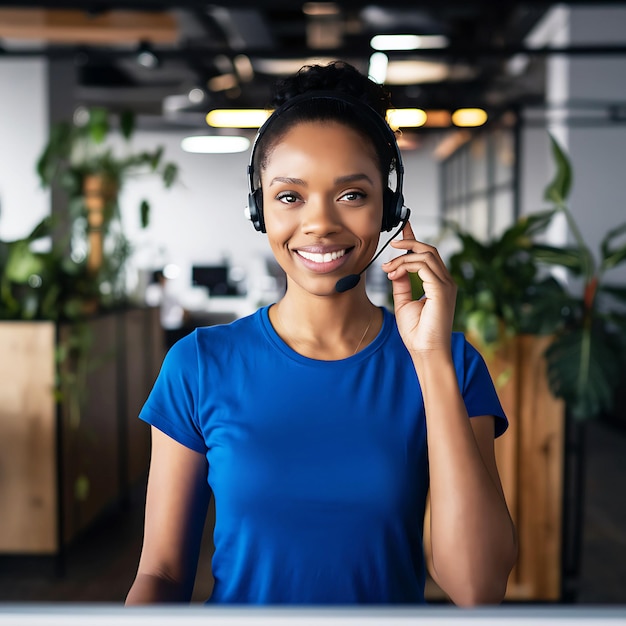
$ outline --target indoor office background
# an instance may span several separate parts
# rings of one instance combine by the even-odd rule
[[[570,207],[588,244],[595,252],[606,232],[626,220],[626,80],[626,2],[553,4],[504,2],[498,11],[528,8],[535,17],[516,44],[483,42],[495,55],[489,67],[491,101],[500,107],[498,120],[473,129],[430,128],[404,133],[405,199],[417,237],[438,245],[445,256],[454,252],[456,243],[442,228],[442,219],[452,219],[482,241],[499,234],[519,217],[547,208],[542,193],[554,174],[548,131],[557,138],[570,156],[574,173]],[[106,406],[110,419],[126,434],[117,442],[105,441],[100,448],[115,452],[93,471],[92,492],[102,483],[102,504],[89,509],[89,495],[80,481],[64,481],[57,463],[71,448],[58,429],[56,407],[49,416],[52,422],[33,422],[33,428],[49,430],[48,449],[39,435],[36,448],[23,442],[34,433],[11,429],[17,401],[11,382],[15,354],[10,352],[11,339],[4,341],[0,361],[0,600],[7,602],[122,602],[134,575],[141,543],[146,457],[144,433],[137,433],[133,417],[159,365],[161,320],[132,318],[111,329],[113,339],[141,333],[153,361],[131,365],[132,353],[109,361],[111,378],[141,369],[141,385],[131,380],[123,398]],[[207,134],[207,127],[198,124],[211,106],[168,118],[166,104],[162,114],[141,114],[133,148],[149,150],[164,145],[166,159],[179,165],[179,181],[169,190],[152,177],[131,180],[120,196],[123,229],[133,246],[127,286],[133,307],[143,308],[153,271],[169,267],[168,289],[197,325],[231,320],[279,297],[283,285],[264,237],[245,220],[249,150],[231,154],[200,154],[183,151],[181,141],[191,134]],[[527,541],[541,541],[551,535],[550,556],[557,561],[557,592],[542,593],[521,578],[509,602],[626,604],[626,417],[623,394],[614,412],[588,423],[573,443],[563,431],[557,441],[557,469],[541,465],[549,455],[532,457],[538,485],[556,479],[560,486],[541,506],[562,512],[557,525],[520,510],[530,528]],[[145,107],[139,91],[126,102],[119,87],[84,87],[75,56],[48,54],[42,44],[28,40],[15,44],[16,35],[0,34],[0,242],[9,242],[26,236],[46,215],[63,213],[62,200],[40,185],[35,168],[53,122],[71,118],[79,104],[96,103]],[[52,469],[45,477],[50,493],[26,493],[19,483],[46,454]],[[46,506],[51,508],[49,543],[30,543],[24,537]],[[556,246],[570,242],[565,220],[554,220],[545,239]],[[203,558],[194,599],[200,600],[210,592],[210,562]],[[372,296],[387,304],[384,283],[374,268],[367,277]],[[462,5],[487,12],[497,10],[486,3],[442,2],[452,16],[462,13]],[[250,32],[250,21],[256,14],[252,3],[236,3],[234,14]],[[390,3],[406,17],[425,15],[428,7],[420,3]],[[141,228],[138,207],[143,197],[151,199],[151,219],[148,228]],[[316,4],[348,13],[377,7],[340,2]],[[505,72],[510,107],[498,101],[498,72]],[[228,290],[221,291],[220,279],[197,268],[227,268]],[[168,90],[164,84],[143,86],[152,99]],[[182,21],[192,2],[181,2],[174,14]],[[405,91],[417,101],[426,88],[415,85]],[[622,266],[611,277],[624,288],[626,272]],[[0,33],[4,12],[17,4],[0,2]],[[110,2],[114,8],[136,7],[143,3]],[[435,587],[430,588],[432,602],[445,602]],[[140,455],[131,455],[134,440],[144,446]],[[27,458],[16,458],[18,444],[27,449]],[[326,35],[336,22],[327,21],[319,26]],[[102,381],[93,381],[95,393],[105,393]],[[19,529],[21,543],[11,544],[11,534]],[[209,291],[200,276],[217,282]],[[233,48],[233,55],[245,54],[245,45]],[[515,449],[523,466],[523,443]],[[88,3],[57,3],[81,8]],[[148,326],[158,334],[147,337]],[[100,423],[94,432],[107,432]],[[242,133],[251,140],[253,130]]]

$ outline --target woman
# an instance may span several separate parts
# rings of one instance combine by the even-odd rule
[[[306,67],[278,88],[277,109],[257,135],[249,170],[251,219],[257,229],[266,232],[274,255],[288,277],[283,299],[229,325],[198,329],[171,349],[140,417],[152,425],[153,451],[147,494],[144,543],[137,575],[126,603],[190,601],[209,496],[216,502],[213,603],[280,604],[423,603],[425,566],[421,531],[428,491],[430,495],[433,577],[456,605],[501,602],[516,554],[515,532],[504,499],[494,457],[493,440],[506,429],[506,420],[482,359],[460,334],[452,332],[456,288],[436,249],[416,240],[402,204],[402,162],[394,137],[383,118],[388,102],[386,91],[345,63]],[[403,238],[390,244],[403,253],[382,266],[392,283],[395,315],[370,303],[359,276],[375,255],[381,231],[401,224]],[[409,272],[417,272],[424,283],[424,298],[412,300]],[[396,169],[397,187],[387,187],[391,170]]]

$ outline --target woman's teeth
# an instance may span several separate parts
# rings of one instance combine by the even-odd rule
[[[327,263],[335,260],[344,256],[346,250],[344,249],[322,254],[320,253],[312,253],[301,250],[298,250],[298,254],[304,258],[313,262],[318,263]]]

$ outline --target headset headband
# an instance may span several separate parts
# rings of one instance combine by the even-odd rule
[[[394,190],[386,189],[389,201],[384,204],[383,230],[389,230],[400,222],[403,209],[403,198],[402,193],[404,170],[401,154],[395,135],[383,117],[372,107],[367,103],[349,94],[333,91],[316,90],[298,95],[290,99],[274,111],[259,129],[253,143],[247,170],[249,199],[248,210],[257,229],[264,231],[264,222],[262,214],[262,208],[255,198],[258,195],[254,185],[254,164],[257,147],[261,139],[276,120],[287,111],[304,102],[320,99],[341,102],[351,106],[378,132],[379,136],[391,149],[395,163],[396,182]]]
[[[254,192],[254,160],[258,143],[277,118],[287,111],[304,102],[317,99],[330,100],[346,103],[359,109],[371,121],[373,126],[380,132],[382,137],[394,152],[395,167],[397,179],[396,190],[402,189],[404,169],[401,154],[394,133],[381,115],[367,103],[351,95],[332,91],[317,90],[297,95],[283,104],[271,114],[259,129],[253,143],[248,168],[249,192]]]

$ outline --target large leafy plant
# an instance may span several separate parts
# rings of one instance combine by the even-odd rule
[[[545,254],[541,246],[535,244],[534,237],[544,231],[554,216],[554,210],[523,217],[497,237],[485,242],[480,241],[453,222],[447,222],[446,226],[455,234],[462,246],[449,258],[448,266],[458,286],[458,295],[455,313],[455,327],[467,333],[486,350],[495,348],[508,338],[523,333],[543,334],[551,331],[558,322],[563,301],[566,297],[564,289],[552,276],[541,272],[539,257]]]
[[[555,338],[546,353],[549,381],[553,394],[565,400],[574,417],[580,419],[594,417],[612,409],[616,391],[626,362],[626,285],[608,281],[610,272],[626,261],[626,221],[609,230],[601,241],[597,257],[591,251],[569,208],[568,199],[572,184],[572,168],[569,159],[556,140],[551,138],[552,151],[556,167],[555,177],[545,190],[545,199],[553,205],[555,211],[564,215],[573,238],[573,244],[562,249],[544,246],[543,261],[566,269],[574,278],[571,285],[578,285],[578,292],[570,293],[567,305],[562,309],[562,321],[555,329]]]
[[[98,282],[86,274],[84,263],[75,262],[60,246],[52,246],[46,251],[39,250],[34,246],[43,239],[50,239],[52,231],[52,220],[48,217],[41,221],[26,237],[12,241],[0,241],[0,320],[50,320],[57,321],[77,319],[84,314],[84,302],[98,298],[100,293]]]
[[[72,288],[76,297],[83,298],[83,309],[109,307],[124,301],[126,294],[125,270],[132,247],[122,228],[118,198],[125,182],[130,178],[149,175],[160,177],[165,188],[171,187],[177,179],[178,169],[174,163],[164,161],[162,145],[150,151],[133,151],[132,138],[136,130],[135,115],[130,111],[115,113],[101,106],[88,109],[78,109],[71,122],[61,121],[51,127],[49,139],[36,163],[36,169],[43,187],[54,187],[63,191],[66,197],[67,220],[59,219],[58,223],[69,222],[69,231],[58,237],[58,229],[54,232],[55,252],[45,259],[29,252],[33,239],[32,235],[14,246],[13,255],[22,254],[21,265],[45,263],[47,275],[53,273],[63,278],[67,287],[67,298],[61,298],[61,309],[53,312],[48,306],[34,315],[54,319],[67,315],[68,300],[75,301],[71,294]],[[89,217],[89,193],[93,193],[87,185],[98,179],[98,189],[103,202],[102,221],[95,226]],[[87,260],[94,231],[102,242],[103,255],[98,260],[96,270]],[[146,227],[149,222],[150,205],[147,199],[140,201],[139,212],[141,226]],[[22,315],[32,317],[32,307]]]
[[[548,210],[524,216],[498,237],[485,243],[477,240],[454,223],[447,224],[461,243],[461,248],[449,258],[449,268],[458,285],[458,296],[455,317],[456,328],[467,333],[486,351],[496,349],[508,337],[526,333],[550,335],[553,339],[545,354],[550,388],[556,397],[564,399],[573,417],[580,419],[593,418],[611,409],[626,359],[626,286],[607,282],[607,273],[626,261],[626,242],[620,241],[626,233],[626,223],[611,229],[602,240],[597,261],[586,243],[567,203],[572,184],[572,169],[570,161],[555,139],[550,137],[556,172],[554,178],[546,187],[544,197],[552,205]],[[564,216],[574,240],[571,245],[556,247],[540,242],[541,235],[559,213]],[[551,270],[562,267],[572,280],[557,280]]]
[[[165,187],[169,188],[177,179],[178,169],[174,163],[163,161],[164,148],[160,146],[150,151],[132,152],[132,138],[136,129],[136,119],[134,113],[128,110],[117,114],[102,107],[94,107],[89,109],[79,109],[71,122],[61,121],[52,126],[49,139],[36,165],[38,175],[44,188],[56,184],[67,193],[70,215],[74,218],[84,216],[85,206],[83,192],[85,177],[95,174],[105,176],[118,192],[129,177],[148,174],[156,174],[161,178]],[[150,203],[144,198],[140,205],[140,217],[142,226],[148,226]],[[116,129],[122,139],[122,147],[113,140]],[[117,208],[115,195],[112,205],[110,217],[114,218]]]

